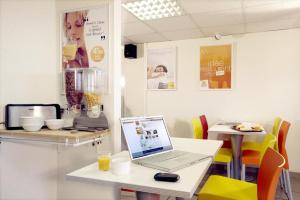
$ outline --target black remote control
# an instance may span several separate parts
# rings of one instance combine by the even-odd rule
[[[157,173],[154,175],[154,179],[157,181],[173,182],[177,182],[180,178],[180,176],[176,174],[168,173]]]

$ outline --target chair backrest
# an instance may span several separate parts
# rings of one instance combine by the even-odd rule
[[[286,162],[284,167],[285,169],[289,169],[289,165],[287,152],[285,146],[287,136],[289,128],[290,128],[290,123],[286,121],[283,121],[281,124],[279,131],[278,138],[278,150],[280,154],[284,157]]]
[[[262,162],[263,158],[265,153],[268,148],[274,149],[275,144],[277,139],[276,140],[276,136],[272,135],[274,134],[269,133],[267,134],[266,134],[262,143],[260,151],[260,162]]]
[[[282,120],[280,117],[276,117],[273,125],[272,132],[273,135],[277,136],[279,132],[280,125]]]
[[[196,139],[203,139],[203,130],[201,122],[199,118],[200,117],[194,117],[196,118],[192,118],[192,122],[194,137]]]
[[[207,120],[205,115],[201,115],[200,117],[201,125],[202,123],[203,135],[203,139],[208,139],[208,125]]]
[[[275,199],[277,184],[278,184],[279,176],[284,165],[285,161],[284,157],[281,154],[270,148],[268,148],[262,160],[262,162],[259,171],[257,182],[257,190],[258,200],[273,200]]]
[[[277,142],[276,140],[275,149],[276,150],[278,151],[278,136],[279,130],[282,120],[280,117],[276,117],[273,125],[272,132],[273,135],[276,136]]]

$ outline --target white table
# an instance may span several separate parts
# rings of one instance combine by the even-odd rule
[[[232,128],[234,123],[227,122],[219,122],[208,129],[208,134],[229,134],[231,139],[233,158],[233,177],[237,179],[241,179],[241,148],[243,140],[244,135],[254,136],[255,135],[261,135],[266,134],[265,130],[264,130],[260,132],[243,132],[235,130]]]
[[[141,194],[152,193],[182,198],[190,199],[193,195],[212,162],[212,158],[208,158],[198,163],[175,172],[173,172],[180,175],[180,180],[174,183],[154,181],[153,175],[160,171],[131,163],[131,172],[127,175],[115,175],[109,171],[105,172],[99,171],[97,163],[92,164],[67,174],[68,178],[74,179],[80,181],[87,181],[100,184],[111,184],[115,189],[114,199],[121,198],[117,195],[120,193],[120,188],[127,188],[142,192]],[[171,138],[174,149],[205,154],[210,156],[214,156],[224,142],[216,140],[202,140],[183,138]],[[122,152],[115,155],[118,156],[130,157],[127,151]]]

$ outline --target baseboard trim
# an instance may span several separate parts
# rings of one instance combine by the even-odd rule
[[[290,173],[290,177],[291,177],[295,178],[300,179],[300,173],[296,172],[288,172]]]

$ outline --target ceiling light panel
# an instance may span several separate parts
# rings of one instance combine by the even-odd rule
[[[135,1],[122,4],[122,6],[141,20],[152,20],[162,18],[177,16],[179,16],[183,14],[183,12],[182,8],[178,5],[176,0],[137,0],[139,1]]]

